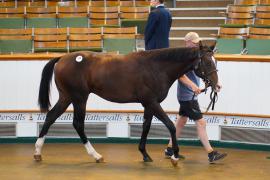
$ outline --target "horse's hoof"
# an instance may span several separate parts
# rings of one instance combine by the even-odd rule
[[[150,157],[145,157],[147,158],[143,158],[144,162],[153,162],[152,158]]]
[[[42,161],[42,156],[40,155],[34,155],[34,160],[38,162]]]
[[[103,163],[104,162],[104,158],[102,157],[98,159],[96,159],[96,163]]]
[[[171,159],[171,162],[174,167],[177,167],[178,163],[178,160]]]
[[[171,158],[171,162],[174,167],[176,167],[178,163],[179,159],[179,154],[177,158],[174,156],[176,155],[172,155]]]

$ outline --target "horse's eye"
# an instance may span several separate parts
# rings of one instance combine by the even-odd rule
[[[208,59],[206,59],[203,64],[204,64],[205,67],[211,67],[213,63],[212,60]]]
[[[213,64],[213,62],[209,61],[209,63],[208,61],[206,65],[208,66],[212,66]]]

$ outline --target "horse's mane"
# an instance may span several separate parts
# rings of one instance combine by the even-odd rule
[[[163,61],[167,62],[172,61],[180,61],[184,62],[197,58],[199,52],[198,48],[191,48],[181,47],[179,48],[167,48],[159,49],[144,51],[135,52],[125,55],[121,55],[106,53],[102,53],[90,52],[91,56],[99,59],[105,62],[112,61],[125,61],[134,60],[147,61],[152,60],[156,62],[159,61]]]
[[[138,55],[145,59],[152,59],[156,61],[173,61],[177,60],[178,61],[180,60],[184,62],[189,60],[194,59],[198,57],[199,52],[198,48],[190,48],[183,47],[179,48],[168,48],[152,50],[146,51],[138,52]]]

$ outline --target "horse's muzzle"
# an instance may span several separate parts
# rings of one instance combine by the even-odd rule
[[[220,92],[220,91],[222,87],[223,86],[219,83],[218,82],[214,89],[215,92]]]

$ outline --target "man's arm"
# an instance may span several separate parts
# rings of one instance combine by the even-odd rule
[[[170,14],[170,17],[169,17],[169,29],[171,28],[171,25],[172,25],[172,17],[171,14]],[[169,12],[170,13],[170,12]]]
[[[201,91],[199,87],[193,82],[185,75],[181,76],[179,79],[182,83],[191,88],[193,92],[197,95],[201,93]]]
[[[151,12],[149,15],[146,27],[145,28],[144,36],[145,40],[146,45],[147,43],[151,38],[156,27],[156,24],[158,20],[157,13],[155,12]]]

